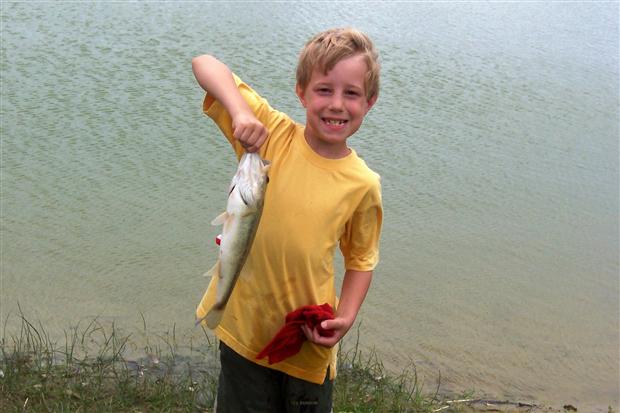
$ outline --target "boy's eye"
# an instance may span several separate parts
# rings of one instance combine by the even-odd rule
[[[350,96],[359,96],[362,94],[359,91],[355,90],[347,90],[345,93]]]
[[[330,89],[326,87],[321,87],[317,89],[317,92],[322,93],[329,93],[330,91]]]

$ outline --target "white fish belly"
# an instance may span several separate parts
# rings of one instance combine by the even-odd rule
[[[224,305],[227,301],[231,293],[247,257],[256,228],[258,221],[256,212],[243,217],[231,216],[227,225],[226,231],[223,233],[220,248],[220,268],[216,299],[216,306]]]

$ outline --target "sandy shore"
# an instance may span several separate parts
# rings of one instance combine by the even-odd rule
[[[518,413],[524,412],[537,413],[570,413],[574,412],[607,413],[615,413],[616,411],[611,406],[603,408],[602,407],[586,406],[580,408],[569,404],[564,405],[559,408],[529,403],[525,403],[506,401],[483,399],[466,399],[462,400],[447,401],[444,406],[433,411],[435,412],[453,412],[466,413],[489,412]]]

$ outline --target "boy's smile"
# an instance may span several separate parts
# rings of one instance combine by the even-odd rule
[[[313,72],[309,82],[304,90],[297,84],[296,91],[302,104],[306,109],[306,119],[305,138],[314,151],[325,158],[342,158],[350,152],[346,144],[346,139],[358,130],[365,116],[376,101],[376,95],[369,100],[366,96],[365,79],[368,68],[363,55],[356,55],[341,60],[326,74],[316,68]]]

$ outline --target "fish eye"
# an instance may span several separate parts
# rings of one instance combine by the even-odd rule
[[[270,180],[268,176],[266,178],[266,183],[269,183]]]

